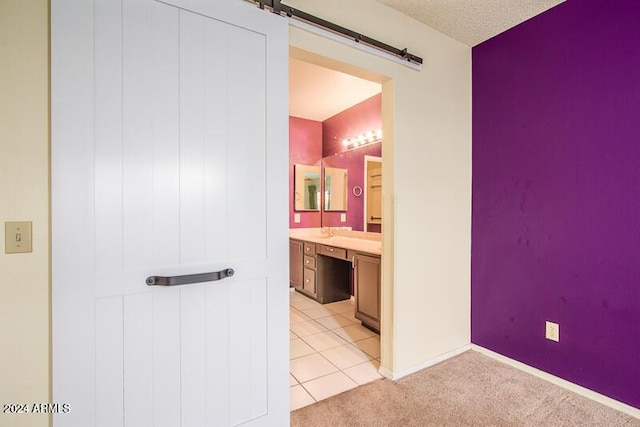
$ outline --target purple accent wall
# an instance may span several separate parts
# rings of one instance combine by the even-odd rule
[[[638,0],[570,0],[473,48],[473,115],[472,292],[472,342],[640,409],[640,203],[640,8]],[[560,343],[544,339],[544,320],[560,323]]]
[[[345,110],[325,120],[322,125],[323,139],[322,153],[323,157],[331,156],[345,151],[342,141],[347,138],[355,137],[369,131],[380,129],[382,128],[382,94],[380,93]]]
[[[289,192],[290,228],[298,228],[321,227],[321,211],[313,212],[304,211],[294,212],[293,188],[294,184],[294,164],[319,165],[320,167],[322,155],[322,122],[315,121],[294,117],[289,117]],[[300,223],[294,223],[294,213],[299,213],[301,217]]]

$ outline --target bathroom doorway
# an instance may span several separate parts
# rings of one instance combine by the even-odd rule
[[[383,78],[295,48],[290,48],[290,238],[295,237],[290,246],[292,253],[303,247],[305,233],[317,234],[320,238],[351,233],[348,238],[376,240],[381,243],[383,234],[382,174],[384,134],[382,114]],[[291,410],[297,409],[382,377],[378,372],[381,358],[380,333],[384,333],[384,324],[380,321],[381,276],[379,263],[377,269],[377,314],[367,318],[366,308],[359,308],[355,297],[322,305],[312,292],[304,292],[303,282],[308,280],[307,271],[315,281],[321,275],[313,267],[292,275],[292,282],[300,280],[300,293],[292,286],[290,296],[290,327],[291,345],[290,366]],[[304,185],[296,185],[296,169],[318,168],[321,178],[320,202],[304,205],[304,201],[315,197],[295,192]],[[332,210],[337,189],[330,187],[326,172],[333,169],[346,170],[345,205]],[[372,214],[368,205],[377,198],[379,209]],[[316,189],[318,184],[313,176],[313,184],[306,187]],[[303,202],[297,209],[297,197]],[[355,256],[350,262],[357,263]],[[316,257],[312,259],[315,268]]]

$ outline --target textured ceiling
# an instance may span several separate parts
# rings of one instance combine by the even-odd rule
[[[381,3],[393,8],[469,46],[474,46],[531,18],[565,1],[566,0],[375,0]]]

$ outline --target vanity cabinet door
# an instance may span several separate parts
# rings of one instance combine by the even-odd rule
[[[316,272],[313,270],[308,268],[304,268],[304,277],[303,290],[311,294],[316,295]]]
[[[304,254],[307,255],[311,256],[315,256],[316,252],[316,245],[313,243],[308,242],[304,242]]]
[[[304,258],[304,267],[307,268],[314,270],[316,269],[316,257],[308,256],[305,255]]]
[[[296,288],[301,288],[303,284],[303,242],[291,239],[290,240],[290,285]]]
[[[355,316],[355,317],[363,322],[363,324],[377,331],[380,329],[380,304],[381,282],[381,267],[380,257],[369,256],[358,254],[353,257],[354,269]]]

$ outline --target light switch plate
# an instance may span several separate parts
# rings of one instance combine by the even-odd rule
[[[32,222],[24,222],[5,222],[5,254],[26,253],[32,253]]]
[[[341,218],[341,222],[344,222],[342,223],[346,222],[346,213],[341,213],[340,220]]]

